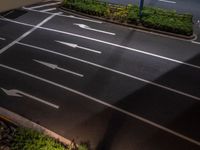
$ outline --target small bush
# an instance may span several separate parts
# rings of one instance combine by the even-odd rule
[[[31,130],[32,129],[17,128],[15,133],[13,139],[11,146],[11,150],[75,150],[75,149],[65,146],[60,143],[54,139],[47,136],[41,133]],[[88,150],[87,146],[85,145],[80,145],[77,150]]]
[[[105,2],[101,2],[98,0],[65,0],[63,5],[67,8],[82,12],[88,14],[106,18],[120,22],[138,25],[139,23],[146,27],[164,31],[181,34],[189,36],[193,34],[192,15],[188,14],[178,14],[176,11],[150,7],[144,7],[142,14],[143,14],[141,19],[139,16],[139,10],[138,6],[134,5],[134,6],[130,4],[126,6],[124,5],[116,5],[112,4],[112,5]]]

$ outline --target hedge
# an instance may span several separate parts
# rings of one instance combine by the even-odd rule
[[[97,16],[124,23],[127,23],[137,25],[142,25],[142,26],[155,29],[174,33],[190,36],[193,34],[193,25],[192,20],[193,16],[190,14],[180,14],[175,11],[157,8],[149,7],[144,7],[142,14],[143,14],[141,18],[139,16],[139,9],[137,5],[124,5],[110,4],[105,2],[101,2],[98,0],[64,0],[64,7],[84,13],[91,15]]]
[[[29,129],[21,128],[17,128],[13,136],[13,138],[11,146],[11,150],[88,150],[88,149],[85,145],[81,145],[76,149],[70,148],[69,146],[65,146],[60,143],[54,139],[47,136],[43,134],[33,130]]]

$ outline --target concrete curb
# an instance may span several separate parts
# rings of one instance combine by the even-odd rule
[[[186,40],[193,40],[195,38],[195,34],[194,34],[190,36],[186,36],[179,34],[163,31],[150,28],[147,28],[143,26],[136,25],[124,23],[122,23],[110,20],[95,16],[94,16],[87,14],[83,13],[73,10],[68,9],[62,6],[60,6],[60,8],[63,12],[64,11],[75,14],[81,16],[83,16],[91,18],[96,19],[107,22],[112,23],[123,26],[128,27],[129,27],[140,30],[148,32],[153,32],[160,35],[172,37],[181,39]]]
[[[73,142],[69,140],[46,128],[31,121],[19,115],[4,108],[0,107],[0,118],[4,119],[18,126],[20,126],[26,128],[32,129],[45,134],[46,135],[51,137],[57,140],[65,145],[69,145],[73,144]]]

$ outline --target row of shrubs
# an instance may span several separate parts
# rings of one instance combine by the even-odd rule
[[[158,8],[148,7],[144,7],[142,14],[143,14],[141,18],[139,16],[139,9],[137,5],[124,5],[110,4],[106,2],[101,2],[98,0],[64,0],[64,7],[84,13],[91,15],[93,15],[120,22],[125,23],[127,23],[137,25],[141,25],[146,27],[164,31],[180,34],[189,36],[193,34],[192,15],[190,14],[180,14],[175,11],[171,10],[167,10]]]
[[[43,134],[36,131],[34,131],[30,129],[21,128],[17,128],[13,135],[12,135],[13,140],[12,141],[11,148],[9,149],[14,150],[88,150],[88,149],[86,145],[80,145],[79,147],[69,146],[71,145],[66,146],[60,143],[54,139],[51,138]]]

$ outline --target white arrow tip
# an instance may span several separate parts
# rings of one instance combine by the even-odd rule
[[[76,25],[82,28],[88,28],[90,27],[84,24],[73,23],[75,24],[73,25]]]
[[[37,60],[33,59],[35,62],[39,63],[48,67],[52,69],[56,69],[57,67],[58,66],[50,63],[49,63]]]
[[[78,46],[77,44],[69,43],[68,42],[56,41],[57,42],[61,44],[62,44],[75,48]]]
[[[2,88],[0,89],[4,91],[4,94],[5,92],[8,96],[12,96],[21,97],[23,96],[16,93],[18,92],[15,90],[9,90]]]

